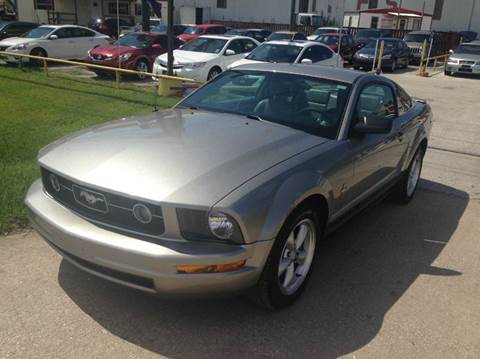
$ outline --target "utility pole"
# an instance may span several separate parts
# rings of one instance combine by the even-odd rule
[[[167,73],[169,76],[173,76],[173,64],[174,60],[173,55],[174,40],[173,25],[173,21],[174,7],[173,0],[168,0],[168,15],[167,44]]]
[[[295,20],[295,16],[296,0],[291,0],[291,4],[290,19],[290,31],[292,31],[294,30]]]
[[[471,28],[473,16],[476,5],[476,1],[478,0],[472,0],[472,8],[470,14],[468,27],[468,31],[471,31]]]
[[[141,4],[142,20],[142,31],[147,32],[151,31],[150,30],[150,11],[149,6],[147,2],[147,0],[142,0]]]

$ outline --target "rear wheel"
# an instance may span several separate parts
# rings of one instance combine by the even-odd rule
[[[35,48],[31,50],[30,55],[35,56],[44,57],[48,57],[46,52],[44,49],[40,48]],[[43,60],[35,59],[29,59],[29,64],[33,66],[40,66],[43,64]]]
[[[140,59],[137,63],[135,67],[135,70],[141,72],[149,72],[149,66],[148,62],[144,59]],[[145,80],[147,76],[146,74],[137,74],[137,78],[140,80]]]
[[[393,58],[392,63],[390,67],[390,72],[392,72],[392,73],[396,71],[397,67],[397,61],[398,60],[394,59]]]
[[[415,154],[410,164],[408,169],[397,186],[395,190],[395,198],[398,203],[402,204],[406,204],[410,202],[414,195],[417,188],[420,177],[423,164],[423,159],[425,152],[424,148],[420,147]]]
[[[207,82],[208,81],[214,78],[219,75],[222,71],[219,67],[213,67],[208,74],[207,78]]]
[[[317,240],[321,237],[323,226],[316,213],[312,210],[307,208],[296,212],[287,220],[273,246],[261,276],[255,288],[254,298],[257,303],[269,309],[280,309],[288,306],[294,303],[304,290],[310,275],[312,265],[314,262]]]

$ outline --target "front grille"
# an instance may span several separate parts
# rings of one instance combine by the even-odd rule
[[[133,199],[108,192],[95,189],[75,183],[57,174],[55,174],[42,167],[41,171],[43,184],[46,192],[56,200],[68,208],[82,216],[97,226],[119,233],[154,242],[156,238],[164,232],[164,222],[162,214],[162,208],[158,205]],[[143,205],[151,212],[151,221],[147,223],[138,221],[134,214],[133,208],[138,205]],[[52,175],[55,177],[58,182],[52,181]]]
[[[132,284],[149,289],[150,290],[154,290],[154,284],[152,279],[116,270],[99,265],[88,261],[78,257],[70,253],[65,251],[51,242],[49,242],[52,246],[56,248],[60,253],[74,262],[88,269],[100,274],[128,283]]]
[[[158,60],[158,61],[160,65],[161,66],[167,68],[167,66],[168,66],[166,61],[162,60]],[[184,67],[184,65],[177,64],[173,64],[173,69],[180,69]]]
[[[475,64],[475,61],[460,60],[459,63],[463,65],[463,64],[467,65],[471,65]]]
[[[109,59],[111,59],[111,56],[109,56],[98,54],[90,54],[90,57],[95,60],[102,61]]]

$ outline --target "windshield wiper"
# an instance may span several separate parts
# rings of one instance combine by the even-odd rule
[[[254,120],[261,121],[265,121],[264,119],[257,115],[251,114],[246,115],[247,118]]]

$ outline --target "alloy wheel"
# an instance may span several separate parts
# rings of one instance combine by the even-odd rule
[[[278,277],[280,289],[284,294],[289,295],[293,294],[302,284],[305,280],[308,274],[314,257],[316,241],[316,232],[314,222],[310,219],[304,219],[295,225],[290,233],[281,253],[278,269]]]
[[[420,152],[418,152],[415,157],[413,161],[408,175],[407,190],[407,194],[408,196],[412,196],[418,183],[420,176],[421,169],[422,157]]]

